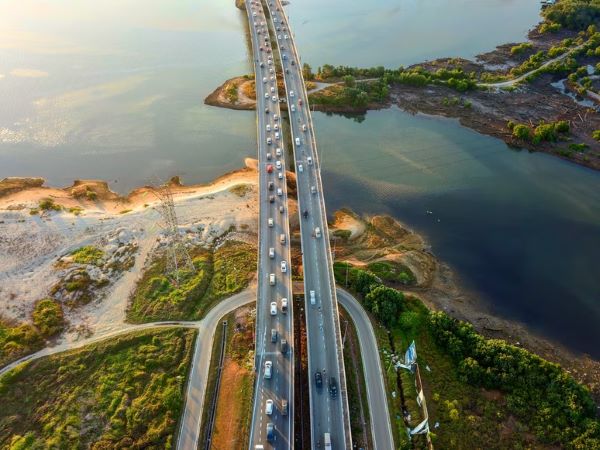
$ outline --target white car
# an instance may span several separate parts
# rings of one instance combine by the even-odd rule
[[[291,107],[291,111],[294,112],[296,111],[296,108],[294,104],[292,104]]]
[[[265,98],[268,99],[269,97],[269,93],[265,93]]]
[[[277,102],[277,97],[276,96],[272,96],[272,99],[271,97],[273,103]]]
[[[311,305],[315,305],[316,303],[316,299],[315,292],[314,290],[310,290],[310,301]]]
[[[290,97],[294,97],[295,95],[294,91],[290,90],[290,95],[289,93]]]
[[[279,132],[275,132],[275,139],[278,140],[280,139],[280,134]]]
[[[269,247],[269,256],[270,258],[274,258],[275,254],[274,249],[272,246],[270,249]]]
[[[272,144],[272,139],[273,138],[269,137],[267,139],[267,144],[270,145]]]
[[[273,93],[275,92],[275,87],[271,86],[270,88],[270,92]]]
[[[273,115],[273,120],[277,121],[279,120],[279,116],[276,114]]]
[[[301,143],[299,137],[296,137],[295,139],[295,143],[297,146],[301,145]]]
[[[270,307],[270,314],[273,316],[277,315],[277,303],[275,302],[271,302]]]
[[[287,40],[288,39],[288,35],[286,35],[288,34],[284,35],[284,39]]]
[[[307,131],[307,127],[306,124],[303,124],[302,126],[302,130],[305,131]]]
[[[283,193],[281,188],[278,188],[277,190],[277,194],[278,196],[282,196]]]
[[[316,238],[320,238],[321,236],[321,231],[319,227],[316,227],[315,230],[315,236]]]
[[[273,413],[274,403],[272,399],[267,399],[265,405],[265,414],[268,415],[272,415]]]
[[[312,165],[313,161],[311,156],[308,156],[307,159],[307,163],[310,165]]]
[[[276,163],[275,164],[277,169],[280,170],[282,169],[282,165],[281,161],[276,161]]]
[[[279,158],[282,154],[282,151],[280,147],[277,147],[276,150],[276,154]]]
[[[282,36],[280,35],[277,36],[279,41],[280,40],[282,39]]]
[[[278,179],[283,179],[283,174],[284,173],[280,172],[278,174]]]
[[[298,170],[301,174],[303,171],[303,166],[302,164],[298,164]]]
[[[268,218],[268,225],[269,227],[273,227],[274,225],[274,223],[273,218]]]
[[[266,77],[263,77],[263,83],[267,83],[267,81],[268,81]]]
[[[271,131],[271,126],[272,125],[268,124],[266,126],[266,131],[269,132]]]
[[[274,125],[274,130],[277,131],[279,130],[279,126],[276,122]]]
[[[271,285],[275,285],[276,281],[275,278],[275,274],[271,273],[269,276],[269,284]]]
[[[270,361],[265,361],[264,366],[264,378],[266,379],[270,379],[272,376],[272,362]]]
[[[269,59],[268,62],[269,65],[272,65],[273,64],[272,60]]]
[[[316,194],[317,191],[315,186],[313,184],[310,189],[312,194]]]
[[[286,261],[281,261],[280,265],[281,267],[281,271],[282,273],[286,273],[287,271],[287,265]]]

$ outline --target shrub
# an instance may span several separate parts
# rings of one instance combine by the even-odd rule
[[[593,130],[592,136],[595,140],[600,141],[600,130],[595,130],[594,132]]]
[[[100,249],[91,245],[81,247],[75,250],[71,253],[74,262],[80,264],[89,264],[98,266],[102,264],[102,261],[104,256],[104,252]]]
[[[42,334],[48,337],[56,335],[64,329],[65,320],[62,308],[60,304],[54,300],[50,299],[44,299],[37,302],[35,305],[32,317],[34,325],[39,329]]]
[[[61,206],[56,204],[53,199],[47,198],[40,201],[38,206],[40,210],[47,211],[59,211],[61,210]]]
[[[530,129],[526,125],[520,124],[515,124],[517,125],[513,125],[512,132],[513,130],[513,136],[517,138],[525,141],[529,141],[531,137]]]
[[[532,44],[528,42],[525,42],[511,47],[510,53],[511,51],[511,54],[516,55],[524,53],[525,51],[533,48]]]

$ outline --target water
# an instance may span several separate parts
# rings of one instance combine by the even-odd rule
[[[5,0],[0,6],[0,176],[44,176],[51,185],[69,185],[75,177],[108,179],[112,188],[123,193],[158,176],[183,175],[184,182],[206,182],[223,173],[241,166],[244,156],[255,156],[255,114],[203,106],[203,98],[225,79],[251,71],[244,33],[245,15],[233,6],[233,0],[153,0],[106,0],[102,2]],[[597,267],[600,232],[599,174],[544,155],[508,150],[502,142],[471,132],[450,121],[410,115],[393,109],[369,113],[363,122],[315,113],[315,126],[324,165],[323,177],[330,211],[345,205],[369,213],[390,213],[426,236],[436,253],[456,270],[462,281],[491,303],[499,314],[518,319],[574,348],[600,357],[593,343],[600,342],[600,290]],[[314,68],[325,63],[367,66],[382,64],[392,68],[442,56],[472,57],[505,42],[525,40],[527,30],[538,21],[538,0],[375,0],[368,2],[293,0],[290,10],[301,54]]]
[[[572,348],[599,357],[600,290],[597,263],[600,252],[600,177],[598,173],[544,154],[510,150],[501,141],[477,134],[458,125],[455,121],[410,115],[396,108],[383,111],[369,112],[362,123],[317,112],[314,117],[320,151],[323,156],[323,178],[329,212],[347,206],[361,213],[389,213],[426,236],[437,256],[452,266],[465,284],[488,302],[496,313],[523,321],[539,332],[555,339]]]

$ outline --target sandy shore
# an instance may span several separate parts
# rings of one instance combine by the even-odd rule
[[[16,179],[11,179],[12,191],[0,197],[0,311],[3,318],[28,322],[35,301],[47,296],[65,273],[63,262],[72,251],[85,245],[93,245],[104,251],[107,256],[118,255],[118,249],[124,246],[133,249],[134,263],[128,270],[100,275],[109,282],[100,295],[89,303],[76,308],[64,308],[70,326],[69,331],[58,341],[63,342],[77,339],[83,330],[87,335],[114,330],[124,323],[128,297],[144,266],[147,257],[157,245],[163,232],[161,217],[156,207],[159,203],[151,187],[138,188],[123,198],[110,191],[103,181],[80,181],[67,188],[46,187],[24,181],[21,189],[14,189]],[[173,197],[181,231],[194,236],[195,244],[208,245],[225,233],[236,239],[255,241],[257,230],[257,183],[256,161],[248,159],[245,168],[220,177],[210,184],[183,186],[173,179],[172,187]],[[39,202],[48,198],[61,207],[59,211],[44,211],[38,210]],[[89,199],[90,195],[80,195],[81,190],[95,193],[95,200]],[[30,214],[37,209],[39,214]]]

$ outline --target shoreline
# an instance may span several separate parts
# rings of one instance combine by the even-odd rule
[[[547,360],[559,364],[577,380],[589,388],[596,402],[600,405],[600,361],[586,354],[576,352],[531,329],[527,324],[494,314],[489,303],[481,298],[477,293],[466,288],[451,267],[435,255],[426,239],[395,218],[381,215],[361,216],[348,209],[342,209],[335,212],[334,219],[330,225],[332,234],[337,230],[350,230],[349,238],[337,238],[336,262],[348,262],[355,265],[364,267],[368,264],[381,261],[400,263],[411,270],[416,278],[416,284],[407,286],[399,283],[389,284],[406,294],[419,297],[430,310],[442,310],[452,317],[472,324],[479,333],[489,338],[504,340],[514,345],[522,347]],[[383,233],[384,240],[391,236],[390,240],[386,242],[372,236],[372,230]]]

